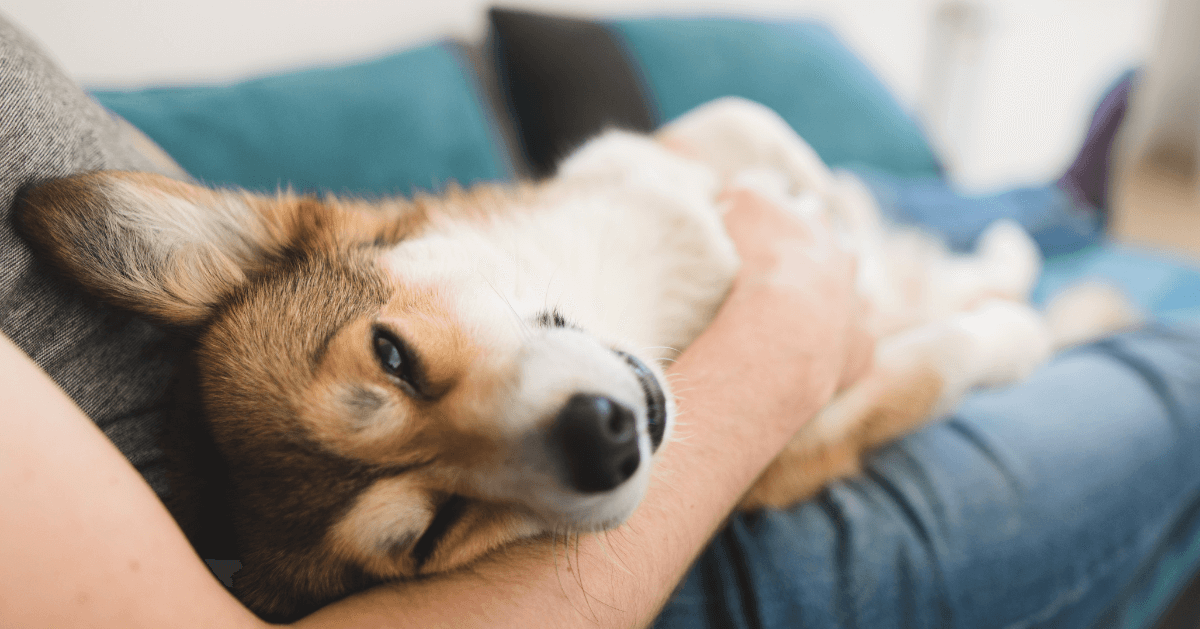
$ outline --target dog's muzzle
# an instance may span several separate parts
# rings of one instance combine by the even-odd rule
[[[607,396],[589,393],[578,393],[569,398],[554,420],[550,436],[564,458],[569,485],[580,493],[596,493],[612,490],[633,476],[641,464],[642,454],[640,449],[636,413],[625,405]],[[656,378],[646,365],[631,355],[617,351],[636,374],[645,397],[649,433],[653,452],[661,444],[665,430],[666,412],[665,395]]]

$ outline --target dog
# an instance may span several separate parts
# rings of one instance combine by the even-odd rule
[[[880,339],[871,372],[846,390],[802,430],[744,497],[743,509],[788,506],[857,469],[861,454],[946,413],[969,388],[1017,381],[1046,360],[1056,346],[1084,341],[1134,321],[1120,297],[1096,286],[1075,291],[1054,314],[1037,312],[1026,303],[1041,263],[1031,238],[1010,222],[991,226],[974,255],[952,255],[930,236],[885,226],[868,191],[850,175],[834,174],[776,113],[755,103],[730,97],[702,106],[651,136],[609,130],[565,159],[555,177],[541,183],[449,189],[444,195],[378,201],[210,189],[143,172],[94,172],[43,183],[24,192],[17,203],[17,227],[43,257],[97,297],[193,335],[201,412],[228,474],[230,504],[243,563],[233,590],[249,608],[268,620],[290,620],[374,583],[450,571],[511,542],[561,531],[600,531],[618,526],[634,511],[652,479],[654,458],[675,431],[675,402],[661,365],[697,337],[720,307],[740,266],[737,252],[723,228],[720,192],[731,185],[750,187],[808,220],[828,220],[859,260],[858,279],[868,329]]]

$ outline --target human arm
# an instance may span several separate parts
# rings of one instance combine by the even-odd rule
[[[0,577],[0,627],[97,627],[126,628],[182,626],[235,628],[260,626],[260,621],[234,599],[213,578],[148,485],[108,439],[34,363],[5,336],[0,334],[0,461]]]
[[[381,586],[330,606],[299,622],[299,626],[550,626],[638,626],[650,622],[688,566],[762,468],[861,361],[846,363],[853,347],[862,345],[853,325],[852,262],[834,251],[813,257],[814,236],[807,227],[758,198],[735,192],[727,223],[746,261],[735,288],[713,324],[680,358],[669,374],[681,394],[683,440],[669,445],[661,454],[649,493],[629,523],[605,536],[581,536],[576,549],[554,561],[555,544],[541,539],[497,553],[468,570],[423,581]],[[0,538],[12,560],[0,567],[0,624],[15,626],[184,627],[249,627],[261,624],[213,580],[161,505],[130,466],[86,417],[7,339],[0,347],[0,363],[11,376],[1,381],[0,501],[7,506],[0,517]]]

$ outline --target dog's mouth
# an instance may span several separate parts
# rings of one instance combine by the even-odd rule
[[[648,433],[651,439],[652,450],[656,451],[663,440],[666,428],[666,400],[664,392],[656,377],[646,364],[636,357],[628,353],[618,350],[614,350],[632,369],[644,393],[647,410]]]

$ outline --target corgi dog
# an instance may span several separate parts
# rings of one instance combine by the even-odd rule
[[[652,136],[610,130],[583,146],[547,182],[450,190],[441,196],[375,201],[206,188],[143,172],[96,172],[50,181],[24,191],[17,204],[17,226],[41,255],[100,299],[141,313],[195,339],[196,386],[204,422],[229,476],[229,502],[243,565],[233,590],[253,611],[270,620],[290,620],[370,584],[450,571],[508,543],[557,531],[597,531],[619,526],[637,506],[653,477],[655,456],[673,441],[676,405],[661,365],[697,337],[719,308],[739,268],[738,254],[723,228],[720,192],[731,185],[751,187],[808,220],[828,220],[859,259],[858,281],[870,330],[879,340],[873,368],[803,429],[744,497],[744,509],[789,506],[857,468],[862,453],[944,414],[970,388],[1013,382],[1043,363],[1056,346],[1113,331],[1134,320],[1119,296],[1096,286],[1073,292],[1056,316],[1031,309],[1026,300],[1041,267],[1036,246],[1018,226],[1000,222],[987,231],[974,255],[952,255],[928,235],[886,227],[861,182],[830,170],[777,114],[758,104],[730,97],[698,108]]]

